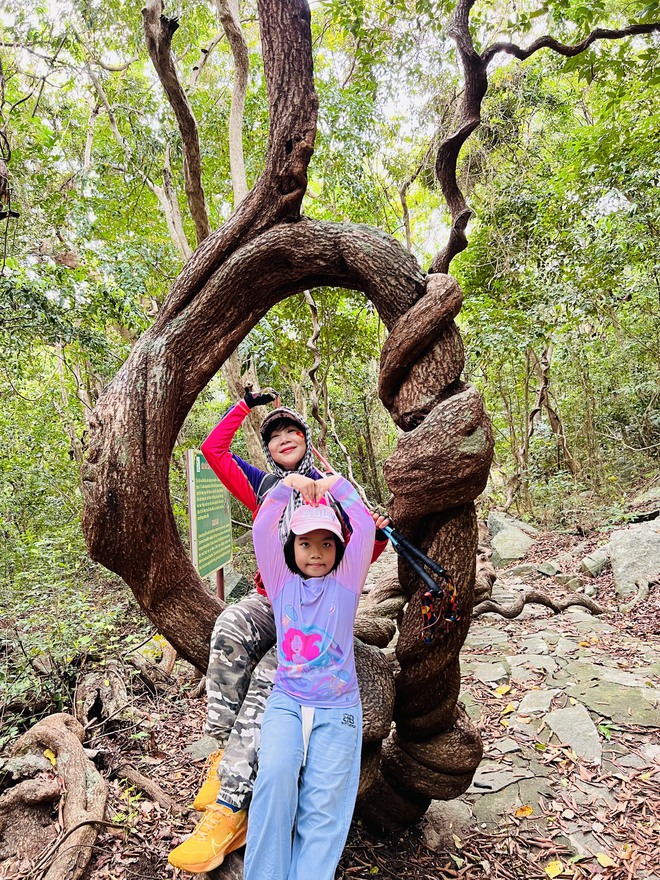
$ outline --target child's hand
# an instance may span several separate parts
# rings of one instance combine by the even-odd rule
[[[299,474],[289,474],[283,481],[284,485],[288,486],[297,491],[301,494],[305,502],[315,506],[318,504],[316,490],[317,481]]]
[[[372,517],[375,523],[377,529],[381,530],[391,525],[391,521],[389,517],[374,511],[370,511]]]

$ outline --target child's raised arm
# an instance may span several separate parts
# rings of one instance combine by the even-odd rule
[[[288,477],[268,492],[253,524],[253,541],[257,563],[268,597],[272,600],[282,587],[290,573],[285,561],[283,548],[279,535],[279,522],[293,492],[293,488],[288,484],[292,478]]]
[[[330,491],[334,499],[339,502],[349,518],[353,530],[342,560],[336,572],[337,579],[346,587],[360,594],[365,583],[374,548],[375,528],[374,520],[352,485],[342,476],[333,476],[316,482],[319,490],[324,490],[325,479],[333,480],[325,491]]]

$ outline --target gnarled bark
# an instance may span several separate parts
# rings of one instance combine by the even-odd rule
[[[33,751],[39,755],[49,748],[55,756],[55,771],[59,779],[57,783],[58,793],[65,794],[62,809],[63,826],[61,836],[42,830],[37,839],[41,847],[50,836],[52,842],[36,859],[34,868],[44,880],[75,880],[82,875],[91,856],[99,825],[103,824],[108,785],[85,754],[82,745],[85,730],[72,716],[62,713],[49,716],[38,723],[16,741],[11,752],[19,756]],[[13,798],[17,810],[19,801],[24,807],[29,805],[38,807],[37,825],[43,824],[43,809],[38,808],[50,801],[56,790],[48,776],[32,780],[10,789],[0,799],[6,805]],[[10,814],[10,832],[19,837],[12,843],[18,853],[31,852],[35,842],[33,829],[29,823],[17,821],[16,811]]]
[[[91,555],[125,578],[150,619],[184,657],[204,669],[212,625],[221,606],[205,588],[188,559],[177,532],[169,500],[168,463],[175,439],[197,395],[268,309],[288,295],[328,284],[364,291],[393,335],[384,352],[381,395],[403,429],[415,428],[402,437],[386,473],[399,526],[432,557],[442,562],[455,578],[459,619],[426,643],[420,606],[426,586],[400,561],[399,578],[408,602],[402,617],[396,655],[401,670],[393,682],[389,665],[380,655],[359,649],[356,658],[368,715],[366,741],[378,744],[395,719],[398,739],[377,773],[378,749],[369,754],[369,778],[359,801],[364,815],[389,828],[418,819],[432,796],[455,796],[468,785],[479,755],[469,737],[457,738],[458,654],[467,632],[472,606],[477,532],[472,500],[485,480],[492,444],[490,427],[477,393],[458,382],[463,350],[453,321],[462,297],[453,278],[432,276],[425,278],[414,258],[389,236],[368,227],[300,219],[299,212],[316,126],[316,98],[312,82],[309,13],[303,0],[259,0],[259,13],[271,122],[268,154],[263,176],[222,228],[208,236],[189,260],[156,319],[99,402],[90,421],[90,448],[83,474],[85,499],[84,530]],[[439,751],[456,749],[460,739],[460,771],[452,777],[428,767],[440,763]],[[437,374],[430,395],[419,383]],[[419,467],[426,454],[428,467]]]

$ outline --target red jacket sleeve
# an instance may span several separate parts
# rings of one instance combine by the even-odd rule
[[[245,401],[240,401],[232,407],[211,432],[201,446],[201,450],[216,475],[233,496],[246,505],[253,515],[257,512],[257,491],[265,472],[230,452],[230,446],[237,431],[250,411]]]

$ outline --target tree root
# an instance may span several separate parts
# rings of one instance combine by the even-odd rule
[[[129,782],[134,785],[149,797],[149,799],[156,802],[165,809],[170,810],[176,813],[186,811],[176,803],[169,795],[168,796],[156,782],[141,773],[131,765],[124,763],[117,767],[114,772],[117,777],[126,779]]]
[[[34,873],[34,877],[44,877],[44,872],[47,870],[49,865],[53,860],[57,852],[72,834],[86,826],[95,826],[95,836],[98,831],[98,827],[105,827],[117,829],[121,829],[123,827],[115,823],[104,820],[92,819],[84,819],[77,823],[66,831],[61,833],[43,852],[37,860],[33,869]],[[46,873],[45,877],[49,877],[51,875]]]
[[[636,595],[627,602],[623,603],[619,606],[619,611],[623,613],[627,613],[633,609],[637,605],[648,598],[650,590],[650,583],[648,582],[637,581],[636,585],[638,589]]]
[[[537,590],[530,590],[519,593],[518,597],[510,604],[502,605],[492,600],[482,601],[473,608],[473,618],[486,613],[496,613],[508,619],[512,619],[518,617],[526,604],[539,604],[549,608],[557,614],[572,606],[582,606],[592,613],[597,615],[605,613],[607,609],[587,596],[577,595],[563,599],[554,599],[544,592]]]
[[[86,755],[83,748],[84,728],[74,717],[60,712],[43,719],[17,740],[11,752],[16,756],[30,751],[39,754],[49,748],[55,756],[55,768],[65,793],[60,808],[63,836],[50,844],[47,851],[39,856],[39,871],[33,875],[40,880],[77,880],[83,873],[91,856],[99,824],[105,824],[104,815],[107,796],[107,784]],[[19,827],[11,820],[19,814],[9,812],[6,831],[11,831],[16,854],[27,853],[35,843],[30,830]],[[19,789],[25,785],[34,785],[41,781],[35,779],[14,788]],[[60,849],[64,839],[68,840],[66,848]],[[39,840],[43,843],[45,828]],[[52,797],[51,784],[47,796]],[[11,790],[3,797],[11,794]]]

